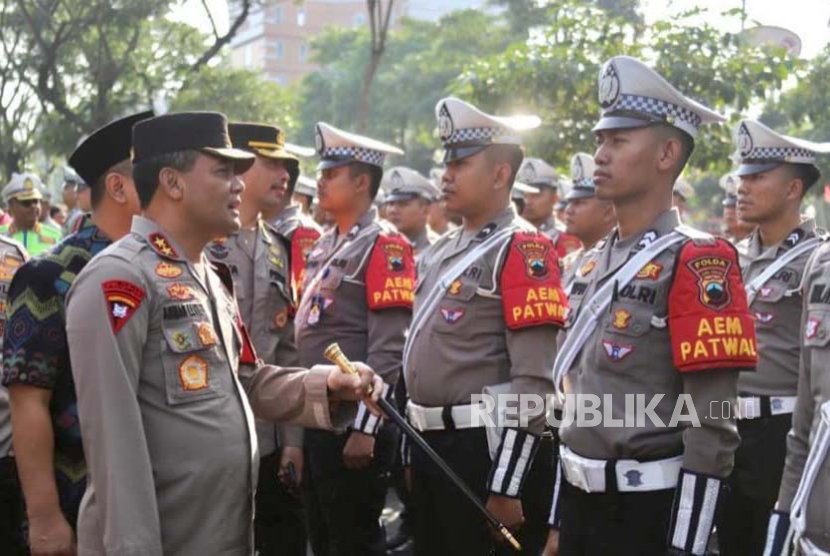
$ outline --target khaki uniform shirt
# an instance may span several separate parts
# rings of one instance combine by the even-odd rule
[[[82,555],[252,555],[252,513],[259,459],[251,406],[260,418],[289,420],[303,426],[331,427],[325,372],[239,364],[241,356],[255,363],[251,350],[243,341],[243,330],[235,325],[237,309],[232,293],[204,256],[197,267],[183,259],[181,250],[155,222],[135,216],[130,233],[94,258],[77,277],[67,298],[67,329],[89,480],[78,520],[78,552]],[[247,396],[240,379],[248,386]]]
[[[683,468],[693,472],[724,477],[731,472],[734,451],[739,442],[734,415],[711,414],[710,405],[734,404],[736,400],[737,371],[730,368],[680,372],[673,360],[673,341],[672,318],[676,316],[680,328],[683,314],[673,315],[669,312],[670,288],[677,288],[676,267],[681,249],[690,242],[681,242],[665,250],[644,267],[628,285],[621,288],[597,322],[596,331],[582,347],[564,380],[565,394],[598,396],[605,416],[602,424],[592,427],[566,423],[560,430],[562,441],[574,452],[586,458],[651,460],[684,455]],[[668,234],[680,223],[677,211],[672,209],[662,214],[647,231],[622,241],[618,240],[616,230],[587,255],[571,287],[569,325],[574,323],[585,300],[591,298],[596,290],[610,280],[633,254],[659,237]],[[626,395],[644,395],[644,406],[649,406],[656,396],[663,396],[652,411],[664,426],[655,423],[641,410],[642,423],[621,424],[626,412]],[[680,394],[688,394],[701,424],[699,428],[681,422],[669,427]],[[737,284],[729,283],[729,303],[740,303],[740,296],[745,296],[740,280],[737,257],[729,246],[733,260],[727,263]],[[744,297],[740,328],[745,352],[754,350],[754,337],[746,310]],[[687,345],[696,349],[708,349],[708,357],[714,357],[714,350],[704,337]],[[726,276],[715,270],[706,275],[723,285]],[[704,283],[702,278],[694,284],[684,284],[698,295]],[[620,426],[607,426],[608,415],[620,420]],[[636,397],[631,397],[630,413],[634,413]],[[693,362],[699,352],[687,351]],[[612,395],[611,407],[604,399],[604,395]],[[719,343],[722,334],[711,335]],[[751,352],[742,355],[751,359]]]
[[[258,356],[267,364],[289,367],[299,366],[299,357],[294,338],[292,294],[290,288],[290,271],[288,249],[282,238],[268,225],[260,220],[255,227],[249,230],[242,230],[222,240],[215,241],[207,246],[206,253],[210,260],[227,265],[231,271],[237,302],[242,320],[248,331]],[[256,426],[261,458],[275,452],[278,445],[302,447],[302,428],[288,425],[277,425],[270,421],[257,420]]]
[[[302,297],[295,320],[297,344],[302,366],[308,366],[325,362],[324,351],[331,343],[338,342],[346,356],[352,360],[365,362],[382,378],[392,392],[401,372],[401,360],[405,334],[411,318],[412,290],[414,286],[414,263],[409,242],[388,223],[378,219],[376,208],[370,208],[347,234],[339,234],[336,226],[323,235],[309,256]],[[380,420],[374,419],[361,406],[354,429],[374,435],[380,427]],[[369,269],[376,257],[381,264],[376,279],[370,280]],[[386,253],[383,247],[385,241],[395,241],[401,248]],[[371,300],[377,300],[382,307],[370,309]]]
[[[16,271],[28,258],[26,251],[20,243],[12,239],[0,236],[0,353],[2,353],[3,341],[2,337],[5,331],[8,292],[11,281]],[[10,455],[12,447],[12,434],[9,395],[6,387],[0,385],[0,459]]]
[[[564,225],[552,214],[543,224],[538,227],[538,230],[548,236],[554,242],[558,255],[562,258],[571,253],[581,248],[581,243],[576,237],[566,233]]]
[[[789,512],[795,494],[804,473],[806,460],[814,442],[821,416],[820,406],[830,399],[830,246],[826,243],[814,253],[804,269],[803,295],[804,303],[801,329],[802,333],[801,354],[799,371],[798,394],[792,427],[787,440],[787,456],[777,506],[778,510]],[[830,551],[830,463],[825,459],[820,468],[807,503],[805,536],[823,550]]]
[[[409,238],[409,239],[413,246],[413,251],[416,258],[427,248],[438,240],[439,236],[426,227],[418,233],[414,238]]]
[[[800,289],[804,268],[813,251],[801,255],[776,272],[760,289],[750,309],[754,316],[760,357],[756,372],[741,373],[738,385],[740,395],[767,396],[795,396],[797,392],[802,312],[803,302]],[[789,250],[802,242],[815,237],[815,222],[809,219],[778,244],[765,249],[761,246],[760,233],[756,230],[740,247],[744,282],[748,283],[766,269],[770,264]]]
[[[449,288],[431,316],[426,316],[420,332],[413,338],[405,371],[406,385],[410,399],[418,405],[434,407],[472,404],[472,396],[481,394],[484,387],[510,383],[510,393],[545,396],[553,392],[551,371],[556,354],[556,312],[561,320],[565,309],[564,299],[556,298],[530,307],[531,312],[538,310],[541,316],[550,317],[541,325],[514,328],[508,327],[502,291],[506,249],[492,249],[477,261],[473,262]],[[446,272],[461,258],[492,234],[508,227],[515,227],[518,232],[533,233],[535,228],[519,217],[511,205],[477,234],[463,234],[461,227],[444,235],[420,257],[415,304],[416,309]],[[558,264],[552,249],[545,264],[556,264],[557,268],[546,268],[555,286],[559,286]],[[528,429],[539,435],[546,426],[543,413],[530,421]],[[551,284],[546,280],[538,283],[546,288]]]

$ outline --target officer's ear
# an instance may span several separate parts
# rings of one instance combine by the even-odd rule
[[[168,167],[163,167],[159,173],[159,188],[163,190],[168,197],[175,200],[181,200],[184,193],[184,181],[180,172],[174,168]]]
[[[106,195],[113,199],[117,204],[126,204],[128,200],[126,189],[128,186],[126,176],[119,172],[118,171],[108,172],[104,179],[104,187]]]

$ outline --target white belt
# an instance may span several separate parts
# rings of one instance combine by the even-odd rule
[[[794,396],[771,396],[769,397],[738,397],[737,402],[737,413],[736,415],[738,419],[754,419],[762,417],[762,409],[765,399],[769,400],[770,415],[774,415],[793,414],[795,407],[797,398]]]
[[[617,489],[621,492],[645,492],[671,489],[676,487],[683,460],[683,455],[672,458],[648,462],[640,462],[636,460],[618,460],[614,463],[617,482]],[[608,461],[604,460],[590,459],[580,456],[562,444],[560,448],[560,459],[565,478],[569,484],[588,493],[596,493],[606,492],[606,468]]]
[[[409,401],[407,405],[407,414],[410,424],[419,432],[444,430],[448,429],[444,416],[445,407],[424,407]],[[455,429],[464,429],[476,427],[482,427],[486,425],[485,419],[473,419],[474,414],[479,415],[483,410],[479,404],[449,406],[449,415]]]

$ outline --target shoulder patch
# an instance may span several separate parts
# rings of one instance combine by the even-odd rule
[[[108,309],[109,317],[114,333],[118,333],[139,308],[145,295],[144,290],[138,286],[130,282],[122,280],[109,280],[102,283],[102,287]]]
[[[552,241],[543,234],[534,232],[518,232],[513,235],[502,269],[500,282],[505,320],[508,328],[515,329],[546,324],[563,326],[567,307],[567,300],[562,287],[557,253]]]
[[[370,256],[366,272],[366,289],[367,303],[370,310],[375,310],[396,307],[412,308],[414,298],[415,276],[415,266],[412,247],[408,240],[400,234],[388,234],[382,233],[378,235]]]
[[[577,237],[560,231],[556,240],[555,245],[556,251],[559,258],[563,258],[571,253],[575,252],[582,248],[582,244]]]
[[[675,367],[682,372],[710,369],[745,369],[755,367],[758,360],[754,322],[749,312],[736,250],[729,242],[723,239],[702,242],[694,240],[686,242],[680,249],[676,263],[674,279],[669,294],[669,327]]]
[[[295,231],[291,239],[291,250],[290,257],[292,289],[295,297],[295,303],[298,305],[302,295],[302,287],[305,277],[306,264],[309,256],[321,235],[316,229],[304,227],[299,227]]]

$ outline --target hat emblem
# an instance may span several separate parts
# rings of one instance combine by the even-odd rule
[[[452,137],[454,130],[454,124],[446,104],[446,103],[441,106],[439,113],[438,124],[440,139],[444,142],[448,141]]]
[[[615,104],[620,94],[620,83],[616,68],[613,63],[608,63],[604,69],[599,82],[599,102],[603,108],[608,108]]]
[[[572,177],[574,181],[582,180],[584,177],[584,168],[580,158],[579,157],[575,157],[572,162],[571,167],[571,171]]]
[[[747,157],[753,149],[753,141],[750,133],[745,124],[741,124],[739,130],[737,139],[739,154],[743,157]]]
[[[522,171],[521,179],[526,182],[533,180],[537,177],[536,169],[530,161],[524,167]]]
[[[403,178],[399,172],[395,171],[391,177],[391,182],[392,188],[396,189],[404,187],[404,182]]]
[[[32,190],[34,189],[34,185],[33,181],[29,178],[25,178],[23,185],[23,189],[28,190]]]
[[[323,138],[322,131],[318,125],[315,129],[315,148],[319,155],[323,153],[325,147],[325,143]]]

